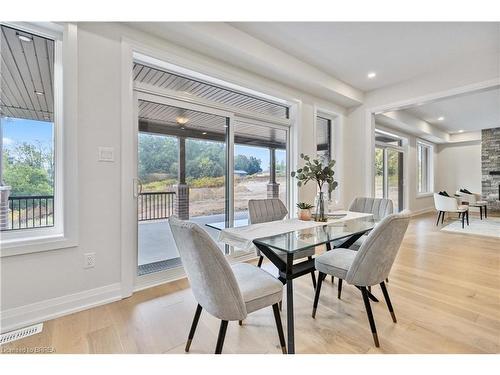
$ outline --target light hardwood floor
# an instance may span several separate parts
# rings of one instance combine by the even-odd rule
[[[498,353],[500,346],[500,245],[499,239],[441,232],[435,226],[435,216],[423,215],[412,220],[399,254],[391,272],[388,288],[398,320],[398,324],[393,324],[378,286],[372,289],[382,302],[372,305],[378,330],[381,348],[374,347],[360,292],[352,286],[344,285],[342,300],[337,300],[337,280],[333,286],[328,280],[323,285],[316,319],[311,318],[313,292],[310,277],[306,276],[295,281],[296,353]],[[139,292],[127,299],[46,322],[43,333],[8,344],[3,348],[10,349],[32,347],[54,347],[56,353],[182,353],[196,306],[186,279]],[[223,353],[281,353],[271,307],[250,315],[241,327],[235,321],[229,324]],[[191,348],[191,353],[213,353],[220,322],[203,311]],[[264,268],[272,269],[271,264],[264,264]],[[287,321],[282,312],[283,324]]]

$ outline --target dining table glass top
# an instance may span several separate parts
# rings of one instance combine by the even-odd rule
[[[289,253],[293,253],[331,242],[337,240],[346,239],[351,236],[368,232],[375,227],[377,221],[373,216],[369,216],[342,221],[326,223],[326,225],[303,229],[256,239],[253,242],[257,245],[262,245],[274,250]]]

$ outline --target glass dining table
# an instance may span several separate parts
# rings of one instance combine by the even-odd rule
[[[318,247],[317,252],[323,249],[327,251],[340,247],[348,248],[352,245],[362,236],[373,229],[377,222],[372,216],[353,218],[353,219],[328,222],[324,225],[253,239],[253,244],[278,268],[279,274],[278,278],[286,287],[287,327],[287,353],[295,354],[294,323],[293,280],[301,276],[309,274],[315,270],[314,258],[301,258],[300,253]],[[210,224],[210,227],[220,230],[224,229],[219,225]],[[378,301],[374,296],[370,294],[371,300]]]

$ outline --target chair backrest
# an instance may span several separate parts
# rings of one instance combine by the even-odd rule
[[[365,213],[372,213],[375,219],[379,220],[393,213],[394,209],[392,200],[388,199],[381,198],[361,197],[356,197],[351,203],[348,209],[350,211]]]
[[[232,269],[220,249],[209,235],[203,229],[193,222],[179,220],[174,217],[169,217],[169,224],[195,298],[200,305],[212,315],[219,319],[232,321],[245,319],[247,313],[245,304],[240,290]]]
[[[455,194],[456,195],[459,197],[460,202],[466,202],[469,204],[475,204],[479,199],[480,201],[480,195],[475,193],[471,194],[464,193],[457,190]]]
[[[434,201],[436,210],[441,211],[456,211],[458,208],[458,203],[456,198],[454,197],[449,197],[441,195],[437,193],[434,193]]]
[[[248,204],[249,214],[249,224],[254,224],[280,220],[284,219],[288,213],[288,211],[286,207],[280,199],[276,198],[269,199],[261,199],[249,200]]]
[[[410,220],[410,212],[406,210],[400,213],[389,215],[382,220],[370,233],[359,249],[353,262],[346,276],[346,281],[352,285],[363,286],[369,286],[379,284],[387,278],[401,244]]]

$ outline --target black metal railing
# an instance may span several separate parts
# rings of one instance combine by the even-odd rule
[[[41,195],[39,196],[10,196],[8,199],[8,204],[9,210],[7,219],[8,223],[7,228],[3,228],[2,230],[14,230],[50,227],[54,225],[54,195]]]
[[[138,220],[141,221],[163,219],[170,217],[174,212],[174,208],[175,192],[145,192],[139,194],[138,201]]]

